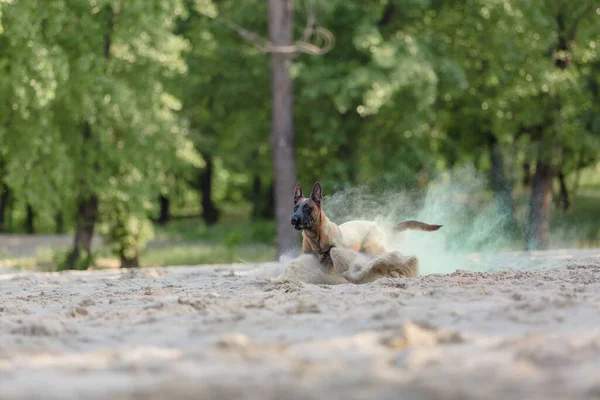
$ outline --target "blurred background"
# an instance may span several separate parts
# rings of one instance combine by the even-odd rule
[[[481,182],[461,197],[465,225],[490,204],[501,221],[491,234],[507,237],[502,248],[540,250],[558,246],[598,247],[600,235],[600,4],[588,0],[159,0],[0,0],[0,264],[45,270],[266,261],[299,244],[299,235],[290,225],[294,183],[300,179],[306,196],[317,179],[324,185],[325,204],[334,193],[365,194],[376,200],[379,193],[399,192],[415,206],[400,217],[411,217],[426,202],[434,184],[469,167],[471,176]],[[337,223],[350,214],[351,203],[329,208]]]

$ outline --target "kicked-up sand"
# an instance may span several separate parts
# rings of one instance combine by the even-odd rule
[[[0,271],[0,399],[464,399],[600,399],[600,251],[495,254],[498,267],[490,272],[468,272],[469,266],[450,274],[432,274],[413,279],[384,278],[365,284],[312,284],[304,282],[273,283],[270,279],[281,273],[282,264],[186,267],[53,273],[16,272],[8,269]],[[535,269],[509,268],[525,258],[538,260]],[[469,258],[476,263],[479,256]]]

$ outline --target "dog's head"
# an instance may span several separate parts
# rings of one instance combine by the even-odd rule
[[[310,197],[307,198],[303,197],[302,190],[299,182],[295,184],[294,193],[294,212],[291,219],[292,224],[296,230],[310,229],[318,226],[320,219],[322,200],[322,188],[319,182],[316,182],[313,187]]]

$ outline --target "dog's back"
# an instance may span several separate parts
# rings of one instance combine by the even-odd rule
[[[384,246],[385,240],[385,235],[382,229],[375,223],[371,221],[359,220],[353,220],[339,225],[340,230],[341,230],[345,246],[356,251],[364,250],[365,245],[372,242],[377,242]]]
[[[382,228],[374,222],[363,220],[354,220],[339,225],[345,247],[349,248],[356,251],[362,251],[374,255],[380,254],[386,251],[387,244],[386,234]],[[433,225],[414,220],[407,220],[395,226],[392,230],[394,232],[402,232],[408,230],[415,230],[428,232],[437,231],[442,225]]]

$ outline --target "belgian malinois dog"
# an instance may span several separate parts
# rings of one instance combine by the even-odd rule
[[[303,253],[315,254],[324,266],[332,266],[330,251],[332,247],[343,247],[375,256],[385,252],[385,233],[375,222],[360,220],[349,221],[338,226],[329,220],[322,209],[322,187],[318,181],[314,185],[310,197],[304,198],[299,181],[294,187],[294,211],[291,222],[296,230],[301,230],[303,239],[302,246]],[[417,230],[429,232],[438,230],[443,225],[432,225],[414,220],[407,220],[395,226],[392,231],[398,232],[409,230]]]

